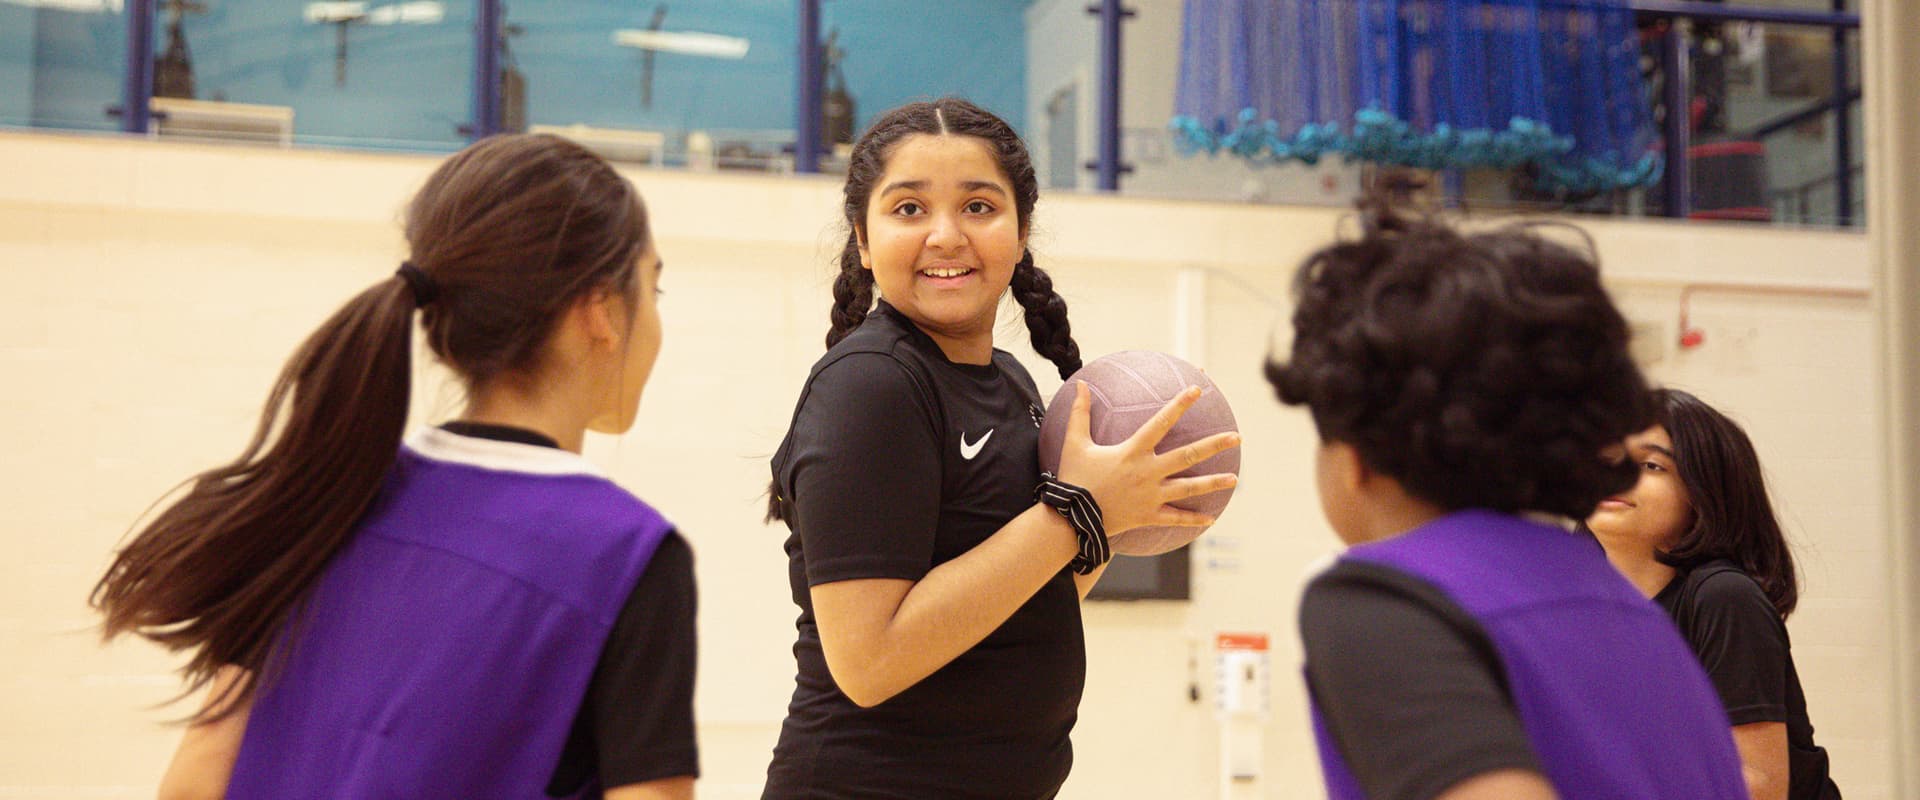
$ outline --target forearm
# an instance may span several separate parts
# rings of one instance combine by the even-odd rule
[[[1742,764],[1742,772],[1752,800],[1786,800],[1789,781],[1788,747],[1785,723],[1763,722],[1732,726],[1732,733]]]
[[[843,691],[858,704],[875,705],[919,682],[986,638],[1059,573],[1079,549],[1072,527],[1055,511],[1037,505],[1018,516],[985,541],[964,554],[942,564],[910,584],[891,607],[860,609],[864,595],[843,596],[828,584],[814,588],[815,609],[830,670]]]
[[[603,796],[607,800],[691,800],[694,796],[694,777],[676,777],[641,783],[631,784],[606,789]]]
[[[196,800],[200,798],[219,798],[225,795],[244,735],[251,708],[250,700],[239,705],[216,721],[193,724],[186,730],[160,783],[157,795],[163,800]],[[237,668],[229,667],[222,670],[210,687],[207,713],[219,711],[213,706],[223,698],[231,685],[245,674]]]
[[[1445,790],[1436,800],[1554,800],[1557,796],[1552,787],[1542,776],[1529,770],[1503,769],[1478,775],[1463,781]]]
[[[1079,597],[1084,601],[1095,586],[1111,562],[1099,566],[1090,574],[1075,574],[1074,579]]]

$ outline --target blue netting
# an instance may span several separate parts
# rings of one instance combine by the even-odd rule
[[[1655,151],[1633,15],[1622,0],[1186,0],[1176,118],[1171,125],[1184,152],[1229,153],[1255,162],[1316,161],[1325,155],[1431,169],[1534,167],[1544,189],[1585,192],[1657,183],[1663,163]]]

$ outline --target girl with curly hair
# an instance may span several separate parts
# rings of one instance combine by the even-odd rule
[[[1363,234],[1312,254],[1298,273],[1291,354],[1266,369],[1282,403],[1309,406],[1319,437],[1317,483],[1325,515],[1349,550],[1309,584],[1299,609],[1306,677],[1329,795],[1334,798],[1577,798],[1745,800],[1738,759],[1712,688],[1670,622],[1615,571],[1590,540],[1534,518],[1580,519],[1635,479],[1632,468],[1602,455],[1651,419],[1647,386],[1628,354],[1628,325],[1609,300],[1593,260],[1523,225],[1468,234],[1434,220],[1402,217],[1380,200],[1363,202]]]

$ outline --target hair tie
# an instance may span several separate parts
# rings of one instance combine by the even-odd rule
[[[438,294],[438,287],[430,276],[410,261],[404,261],[395,273],[406,283],[414,297],[416,307],[422,307],[432,302]]]

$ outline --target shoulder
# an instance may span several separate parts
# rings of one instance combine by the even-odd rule
[[[1703,644],[1715,641],[1736,639],[1746,642],[1766,640],[1784,641],[1787,635],[1784,624],[1762,589],[1753,578],[1730,562],[1716,561],[1696,567],[1688,572],[1673,614],[1676,622],[1698,651]]]
[[[877,313],[869,316],[863,324],[821,356],[812,367],[807,382],[807,392],[850,385],[863,386],[878,384],[920,385],[926,383],[927,368],[910,341],[910,332],[899,327],[888,315]]]
[[[1311,639],[1341,638],[1343,630],[1365,638],[1372,635],[1372,623],[1377,617],[1415,615],[1471,635],[1484,636],[1471,616],[1432,584],[1389,566],[1347,559],[1342,559],[1310,581],[1301,601],[1300,621],[1303,637]]]
[[[1717,560],[1692,568],[1686,578],[1686,586],[1696,605],[1703,607],[1750,607],[1760,609],[1771,616],[1772,606],[1759,584],[1749,575],[1731,562],[1723,560]]]
[[[803,390],[800,403],[803,413],[809,406],[833,408],[837,414],[853,414],[884,409],[897,409],[906,402],[932,411],[934,395],[926,370],[896,348],[881,350],[857,349],[841,350],[837,347],[816,364]]]
[[[1038,394],[1037,386],[1029,370],[1013,355],[1007,351],[995,348],[993,352],[992,361],[1000,371],[1010,377],[1021,387],[1032,393]]]

